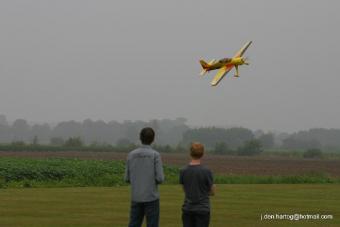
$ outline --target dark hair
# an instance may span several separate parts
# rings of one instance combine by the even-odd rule
[[[145,127],[147,128],[143,128],[140,133],[140,139],[142,143],[142,144],[149,145],[154,141],[155,133],[153,129],[149,127]]]

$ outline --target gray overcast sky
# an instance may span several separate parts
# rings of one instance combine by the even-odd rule
[[[340,128],[340,92],[339,85],[340,57],[339,1],[319,1],[303,0],[270,1],[181,0],[161,1],[157,0],[129,1],[94,0],[29,0],[1,0],[0,5],[0,114],[5,114],[11,120],[18,118],[39,122],[54,122],[65,120],[101,119],[106,121],[113,120],[148,120],[156,118],[167,118],[186,117],[191,125],[241,126],[257,129],[291,131],[315,127]],[[246,55],[250,57],[251,66],[240,67],[241,78],[232,78],[234,70],[216,87],[209,86],[214,72],[203,78],[199,77],[200,67],[198,60],[232,56],[247,40],[254,40]]]

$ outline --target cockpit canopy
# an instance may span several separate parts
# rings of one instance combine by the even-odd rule
[[[233,59],[229,58],[222,58],[224,59],[220,59],[219,62],[220,63],[227,63],[231,61]]]

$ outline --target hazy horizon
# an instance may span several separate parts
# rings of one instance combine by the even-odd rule
[[[340,18],[338,11],[340,3],[336,1],[250,1],[227,2],[222,0],[206,1],[164,1],[148,0],[140,2],[114,1],[76,1],[6,0],[0,2],[0,24],[3,32],[0,38],[0,114],[5,114],[10,122],[21,117],[29,122],[50,123],[72,120],[81,121],[85,119],[111,121],[164,119],[187,118],[189,126],[241,126],[254,130],[258,129],[290,132],[312,128],[340,128],[339,83],[340,64],[336,63],[340,54],[338,22]],[[211,87],[210,83],[215,71],[204,78],[199,76],[200,66],[198,62],[200,58],[206,59],[230,57],[248,40],[254,41],[244,56],[249,56],[251,65],[240,68],[240,79],[232,78],[234,70],[216,87]]]
[[[136,123],[141,121],[144,122],[151,122],[155,120],[159,121],[166,120],[175,120],[183,117],[171,118],[167,118],[147,119],[143,119],[145,120],[137,119],[133,120],[129,119],[121,120],[110,119],[112,120],[94,119],[89,118],[83,119],[68,119],[60,121],[53,121],[49,122],[45,121],[32,121],[29,119],[23,118],[11,119],[6,116],[6,117],[8,124],[13,125],[14,121],[23,119],[24,120],[31,126],[36,125],[42,125],[47,124],[51,127],[55,127],[56,126],[60,123],[66,122],[70,122],[74,121],[75,122],[82,123],[87,120],[90,120],[94,122],[98,121],[102,121],[106,123],[113,122],[117,122],[121,124],[125,124],[123,123],[128,122]],[[185,118],[187,121],[186,120],[186,125],[191,128],[204,128],[208,127],[225,128],[225,129],[232,128],[246,128],[251,130],[255,132],[260,129],[263,133],[275,133],[273,134],[289,133],[287,134],[295,133],[303,131],[307,131],[311,129],[319,129],[317,128],[326,129],[340,129],[340,128],[335,128],[333,127],[329,128],[325,127],[321,127],[301,128],[296,130],[288,131],[272,129],[270,130],[262,128],[251,128],[241,125],[234,124],[226,125],[196,125],[190,124],[190,120]]]

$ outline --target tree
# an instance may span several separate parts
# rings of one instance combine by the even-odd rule
[[[118,140],[116,144],[118,147],[128,147],[134,145],[129,139],[125,138],[122,138]]]
[[[221,128],[212,127],[208,128],[188,129],[183,135],[183,140],[182,144],[187,145],[194,141],[198,141],[204,144],[208,148],[214,148],[216,143],[223,142],[227,144],[232,148],[236,148],[242,145],[245,141],[252,140],[254,136],[251,130],[244,128],[227,128],[229,129]]]
[[[45,123],[46,124],[35,124],[31,127],[30,134],[31,138],[33,136],[37,136],[39,139],[39,143],[48,143],[50,139],[51,129],[49,125]]]
[[[79,147],[83,146],[83,143],[80,137],[71,137],[67,140],[66,141],[64,145],[66,147]]]
[[[259,153],[263,152],[261,142],[258,140],[253,139],[255,140],[246,141],[243,146],[239,147],[238,152],[239,155],[243,155],[245,156],[249,155],[249,156],[261,154]]]
[[[28,141],[32,138],[29,138],[30,127],[26,120],[22,119],[19,119],[15,120],[12,126],[12,131],[14,135],[14,140]]]
[[[283,141],[282,147],[288,149],[305,149],[320,148],[321,146],[320,142],[315,139],[304,140],[295,138],[294,136],[291,136],[284,140]]]
[[[272,148],[274,145],[274,137],[272,133],[268,133],[266,134],[262,134],[262,135],[258,137],[258,139],[261,143],[264,148]]]
[[[6,116],[1,114],[0,117],[0,125],[7,126],[9,125],[7,120]]]
[[[58,146],[62,146],[65,142],[63,138],[59,137],[52,137],[50,140],[50,145]]]
[[[154,144],[153,147],[154,149],[160,152],[165,153],[171,153],[175,150],[169,145],[164,145]]]
[[[304,152],[303,157],[306,158],[321,158],[323,155],[321,150],[316,148],[312,149],[308,149],[308,150]]]
[[[0,143],[7,143],[12,140],[12,130],[10,126],[8,125],[4,125],[0,124]]]
[[[38,145],[39,144],[38,137],[36,136],[34,136],[32,143],[32,145]]]
[[[339,148],[340,146],[340,129],[332,129],[316,128],[312,128],[314,129],[310,129],[307,131],[300,131],[292,135],[296,140],[303,141],[313,141],[314,144],[315,145],[317,140],[318,146],[313,146],[313,144],[308,143],[310,144],[305,148],[311,148],[309,149],[316,148],[326,147],[335,148]]]
[[[52,137],[60,137],[65,138],[78,137],[82,135],[82,124],[78,122],[74,121],[64,121],[66,122],[61,122],[57,124],[58,125],[54,127],[51,133]]]
[[[26,145],[24,141],[19,141],[21,140],[17,141],[13,141],[11,144],[11,145],[16,146],[25,146]]]
[[[216,142],[213,152],[216,154],[232,154],[233,152],[233,150],[229,148],[227,144],[223,142],[218,142],[217,144]]]

